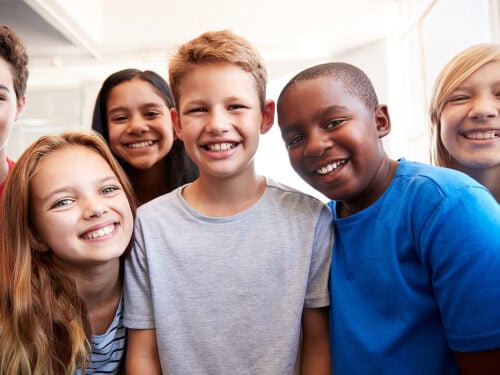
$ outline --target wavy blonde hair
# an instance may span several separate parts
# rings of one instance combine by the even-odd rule
[[[101,137],[94,133],[72,132],[56,136],[44,136],[28,147],[18,160],[6,183],[0,213],[0,375],[21,375],[74,374],[78,363],[84,372],[91,354],[90,340],[91,328],[85,305],[78,295],[74,280],[53,263],[52,252],[40,252],[35,250],[37,233],[33,224],[31,212],[31,179],[37,171],[42,160],[56,150],[74,146],[84,146],[96,152],[104,158],[119,180],[130,203],[133,214],[135,215],[135,200],[131,186],[125,174]],[[125,253],[129,251],[132,239]]]
[[[220,31],[208,31],[180,46],[177,52],[171,59],[169,65],[169,83],[177,109],[180,97],[180,86],[184,77],[198,66],[205,64],[221,64],[225,63],[237,66],[253,76],[255,81],[255,85],[261,107],[264,108],[266,97],[267,71],[262,57],[259,52],[250,42],[228,30]]]
[[[472,74],[487,63],[500,60],[500,44],[488,43],[482,43],[470,47],[464,50],[450,60],[440,72],[435,82],[429,108],[430,122],[431,146],[431,160],[433,164],[445,167],[449,167],[452,160],[451,156],[441,140],[441,116],[451,93],[465,80]]]

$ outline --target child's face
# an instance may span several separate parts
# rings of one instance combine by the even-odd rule
[[[35,226],[40,242],[38,250],[43,251],[50,249],[67,269],[73,270],[83,269],[116,260],[123,254],[132,236],[133,218],[129,203],[120,183],[108,164],[99,154],[83,146],[69,146],[56,151],[44,158],[31,182],[32,208]]]
[[[14,123],[18,118],[22,110],[24,103],[24,98],[18,101],[13,84],[13,77],[8,63],[4,59],[0,57],[0,150],[5,148]]]
[[[208,64],[197,67],[183,78],[180,88],[180,97],[177,111],[173,111],[174,124],[177,134],[184,142],[186,150],[195,163],[199,166],[201,175],[211,175],[221,177],[233,176],[253,168],[253,159],[258,145],[259,135],[268,131],[272,125],[274,113],[274,102],[267,102],[264,109],[261,108],[253,76],[236,66],[228,64]]]
[[[137,169],[148,169],[166,157],[171,150],[174,139],[170,111],[163,98],[159,96],[151,84],[138,78],[121,83],[111,90],[107,103],[107,117],[110,146],[115,155]]]
[[[500,61],[493,61],[480,68],[471,75],[452,92],[446,102],[441,117],[441,128],[440,135],[444,145],[457,164],[452,167],[465,171],[472,169],[482,169],[500,165]]]
[[[361,100],[347,92],[341,82],[330,76],[300,82],[281,97],[278,106],[278,120],[282,135],[286,145],[292,167],[307,183],[331,199],[342,201],[350,201],[358,198],[362,195],[369,195],[376,187],[382,177],[377,174],[384,159],[384,151],[380,138],[387,134],[391,128],[386,106],[379,106],[374,110],[369,110]]]

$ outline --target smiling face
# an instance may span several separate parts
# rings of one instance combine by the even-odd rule
[[[66,269],[81,269],[86,266],[91,266],[117,260],[124,252],[131,239],[133,227],[133,218],[130,205],[119,181],[107,163],[98,153],[83,146],[67,146],[56,151],[43,158],[31,181],[31,196],[34,225],[40,244],[36,247],[41,251],[51,250]]]
[[[0,57],[0,151],[5,149],[6,145],[14,123],[18,118],[24,106],[24,98],[18,99],[15,92],[12,73],[8,64],[4,59]]]
[[[201,176],[231,177],[247,171],[253,172],[253,159],[258,145],[259,135],[268,131],[272,125],[274,112],[274,102],[266,102],[264,110],[261,107],[253,76],[236,66],[228,64],[205,64],[197,67],[185,76],[180,84],[178,110],[173,112],[177,134],[184,142],[188,154],[199,167]]]
[[[453,158],[451,167],[470,174],[474,174],[474,170],[488,169],[493,167],[500,168],[500,60],[487,63],[473,73],[453,90],[446,101],[440,120],[441,124],[440,136],[445,147]]]
[[[320,77],[299,82],[283,94],[278,103],[278,120],[282,135],[286,145],[292,167],[307,183],[331,199],[347,202],[361,200],[370,202],[380,195],[380,186],[384,185],[387,177],[378,172],[383,164],[387,161],[380,138],[387,134],[391,128],[386,106],[379,106],[374,110],[369,110],[361,100],[346,91],[342,83],[333,77]]]
[[[110,92],[107,102],[107,117],[110,146],[115,155],[137,169],[148,169],[165,158],[170,151],[174,140],[170,111],[164,99],[159,95],[151,84],[138,78],[133,78],[114,87]]]

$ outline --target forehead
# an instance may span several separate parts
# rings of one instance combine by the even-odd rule
[[[280,125],[290,121],[297,116],[312,116],[319,111],[323,111],[328,108],[341,108],[358,112],[367,110],[363,102],[357,97],[348,92],[345,88],[343,82],[333,77],[321,77],[298,82],[288,89],[279,99],[277,108],[278,114],[278,121]]]
[[[111,170],[111,168],[103,157],[94,150],[84,146],[78,145],[69,145],[61,148],[44,157],[40,162],[37,171],[34,176],[34,178],[41,175],[47,176],[51,179],[55,179],[59,176],[65,178],[75,178],[82,175],[86,171],[90,171],[95,174],[98,169],[102,169]]]
[[[228,63],[206,63],[196,66],[184,75],[178,86],[181,97],[188,96],[206,95],[208,93],[215,91],[223,91],[228,94],[236,96],[249,95],[258,95],[255,79],[251,73],[247,72],[240,67],[236,65]]]
[[[466,78],[463,82],[486,81],[493,83],[496,83],[500,81],[500,60],[493,60],[483,65],[473,72],[470,76]]]
[[[10,64],[4,59],[5,58],[0,57],[0,87],[5,87],[9,89],[13,89],[13,77]]]
[[[124,101],[129,99],[133,101],[140,100],[145,100],[145,97],[151,98],[154,97],[164,102],[163,98],[159,95],[157,89],[149,82],[143,80],[137,77],[135,77],[130,80],[121,82],[112,88],[109,93],[108,102],[119,100],[120,101]]]

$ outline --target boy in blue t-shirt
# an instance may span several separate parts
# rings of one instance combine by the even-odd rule
[[[278,120],[293,168],[309,184],[333,200],[330,204],[334,215],[335,241],[332,258],[330,286],[332,302],[330,313],[330,334],[333,372],[344,374],[381,373],[388,374],[402,374],[498,373],[500,364],[500,206],[484,187],[460,172],[404,160],[391,160],[384,150],[381,139],[390,132],[390,120],[387,106],[379,103],[369,78],[358,68],[346,63],[326,63],[309,68],[296,75],[284,88],[278,100]]]

